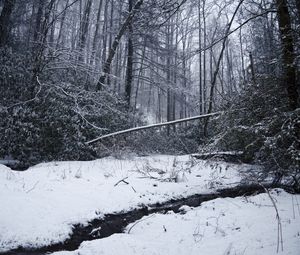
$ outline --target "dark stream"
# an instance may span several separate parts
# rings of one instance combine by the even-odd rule
[[[66,240],[62,243],[52,244],[48,246],[32,249],[21,247],[4,253],[0,253],[0,255],[41,255],[57,251],[67,250],[71,251],[77,249],[83,241],[98,239],[108,237],[113,234],[123,232],[127,225],[140,219],[143,217],[153,213],[165,213],[171,210],[178,214],[180,206],[186,205],[192,207],[200,206],[202,202],[212,200],[217,198],[234,197],[248,195],[246,196],[265,192],[261,186],[255,185],[245,185],[232,188],[223,189],[219,190],[215,193],[209,194],[199,194],[190,196],[186,198],[174,199],[161,204],[153,204],[135,209],[127,212],[122,212],[115,214],[108,214],[103,218],[95,219],[89,222],[89,224],[85,226],[78,224],[73,226],[73,232],[69,239]],[[271,187],[270,185],[265,188]]]

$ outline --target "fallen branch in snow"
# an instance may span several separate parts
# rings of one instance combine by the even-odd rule
[[[136,221],[129,229],[127,233],[128,234],[130,234],[130,232],[133,228],[134,227],[139,223],[143,221],[148,220],[148,219],[153,217],[156,215],[154,214],[150,215],[149,217],[145,217],[140,220]]]
[[[100,233],[101,227],[99,227],[94,229],[90,232],[90,236],[91,235],[94,237],[100,236]]]
[[[225,162],[229,162],[236,163],[234,162],[240,163],[238,162],[243,162],[243,156],[244,152],[242,151],[214,151],[212,152],[204,153],[192,154],[191,156],[197,159],[203,159],[201,160],[212,159],[219,159],[219,158],[225,161]]]
[[[126,177],[122,179],[115,184],[113,185],[116,186],[120,183],[122,182],[128,185],[129,183],[126,181],[125,180],[129,178],[127,177]]]
[[[106,138],[122,134],[133,132],[137,131],[142,130],[153,128],[170,125],[185,122],[206,118],[213,116],[219,115],[223,113],[221,110],[220,112],[216,112],[208,114],[200,115],[181,119],[167,122],[154,124],[138,127],[128,129],[119,131],[112,133],[104,135],[89,141],[84,144],[90,145],[88,144],[90,144]]]
[[[28,193],[35,189],[35,188],[39,182],[40,181],[37,181],[32,188],[25,192]]]
[[[218,156],[229,155],[234,155],[234,156],[238,155],[242,155],[243,153],[243,151],[215,151],[211,152],[198,154],[191,154],[192,157],[196,157],[197,159],[197,157],[206,156],[216,156],[214,155]]]

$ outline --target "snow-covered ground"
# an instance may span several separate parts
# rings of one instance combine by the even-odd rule
[[[22,172],[16,172],[0,164],[0,253],[18,247],[39,247],[62,241],[68,238],[72,231],[72,225],[79,223],[85,224],[92,219],[97,218],[109,213],[127,211],[138,206],[152,204],[199,193],[213,192],[217,188],[221,188],[237,185],[241,180],[241,172],[248,172],[251,166],[244,165],[234,165],[216,162],[195,160],[188,156],[166,156],[159,155],[148,157],[132,157],[128,159],[117,159],[110,157],[88,162],[56,162],[40,164]],[[272,247],[263,254],[274,254],[274,241],[276,245],[276,223],[274,207],[265,206],[271,202],[267,199],[263,199],[265,195],[260,195],[246,203],[244,198],[230,199],[220,199],[204,204],[200,207],[190,211],[184,215],[169,214],[165,215],[154,215],[138,224],[127,234],[117,235],[97,241],[83,243],[80,254],[136,254],[169,254],[194,254],[190,247],[195,247],[195,254],[206,243],[203,249],[210,254],[221,254],[228,248],[231,252],[248,247],[245,254],[260,254],[251,252],[255,249],[265,245],[264,240],[269,239],[266,245]],[[283,236],[291,251],[296,251],[296,241],[300,243],[298,234],[300,223],[298,214],[292,215],[292,197],[282,191],[276,200],[283,209]],[[223,241],[219,251],[217,243],[220,237]],[[238,223],[238,229],[231,230],[233,223]],[[111,245],[117,240],[119,246]],[[218,205],[212,209],[213,202]],[[256,201],[255,199],[262,199],[261,203]],[[257,232],[251,235],[251,229]],[[295,252],[283,254],[300,254]],[[99,252],[93,252],[93,248]],[[213,253],[214,249],[219,252]]]
[[[176,214],[172,212],[165,214],[152,214],[128,226],[126,234],[115,234],[107,238],[83,242],[77,251],[71,252],[57,252],[52,255],[98,255],[102,254],[109,255],[127,254],[152,255],[172,255],[176,254],[185,255],[197,255],[201,254],[220,255],[272,255],[277,253],[277,244],[279,244],[279,254],[300,255],[300,209],[296,202],[296,198],[300,201],[300,196],[293,196],[281,190],[272,190],[271,195],[276,202],[279,213],[282,230],[282,242],[277,243],[278,237],[278,222],[276,218],[276,212],[271,200],[267,194],[262,194],[251,197],[245,197],[218,199],[202,203],[201,207],[193,208],[185,207],[186,214]]]

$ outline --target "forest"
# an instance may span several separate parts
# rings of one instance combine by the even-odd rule
[[[156,0],[142,1],[78,0],[74,1],[44,0],[36,1],[6,0],[1,2],[0,35],[0,71],[1,91],[0,95],[1,135],[0,158],[10,158],[19,161],[17,168],[25,168],[39,162],[55,160],[87,160],[122,151],[134,151],[138,153],[193,153],[199,151],[243,151],[243,161],[264,164],[271,171],[276,171],[280,178],[287,171],[293,175],[294,184],[299,185],[299,93],[299,30],[300,8],[299,1],[220,1],[186,0],[178,1]],[[215,112],[223,112],[219,117],[152,129],[91,144],[85,143],[99,136],[132,127],[175,120]]]
[[[59,178],[68,179],[68,173],[80,180],[86,173],[81,169],[89,168],[93,161],[100,170],[102,163],[110,169],[119,159],[128,171],[132,168],[150,181],[185,182],[187,173],[202,161],[212,165],[203,167],[209,171],[236,169],[231,164],[247,169],[247,175],[237,182],[257,185],[264,192],[270,187],[281,188],[293,194],[300,191],[300,0],[77,0],[0,0],[0,167],[12,169],[3,175],[3,182],[10,180],[14,169],[25,181],[28,175],[29,188],[22,188],[25,193],[33,194],[41,185],[41,179],[31,172],[42,164],[51,164],[62,171]],[[131,185],[130,175],[116,175],[111,184],[117,188]],[[20,238],[16,241],[2,239],[0,230],[0,250],[10,242],[8,250],[26,246]],[[232,247],[227,245],[221,254],[245,254],[241,251],[234,253]],[[163,163],[168,154],[168,163],[164,171],[152,157]],[[109,213],[127,210],[120,205],[107,211]],[[38,243],[43,246],[58,242],[46,236],[47,243]],[[89,175],[89,180],[101,173],[94,172]],[[145,254],[170,254],[161,251],[157,253],[145,252]],[[0,211],[0,217],[7,221],[7,216]],[[87,162],[83,167],[77,167],[79,162]],[[151,157],[143,163],[138,163],[145,157]],[[70,162],[70,166],[63,168],[64,162]],[[73,217],[67,214],[62,222]],[[103,178],[116,173],[104,173]],[[8,202],[10,194],[2,200]],[[70,232],[65,229],[61,237]],[[52,251],[63,250],[55,246]],[[211,185],[215,189],[216,178]],[[273,190],[267,195],[272,198]],[[177,254],[194,254],[181,252]]]

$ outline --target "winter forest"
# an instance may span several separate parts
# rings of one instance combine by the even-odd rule
[[[202,254],[274,254],[278,253],[297,255],[300,249],[300,57],[300,0],[28,0],[0,0],[0,207],[0,254],[93,254]]]

